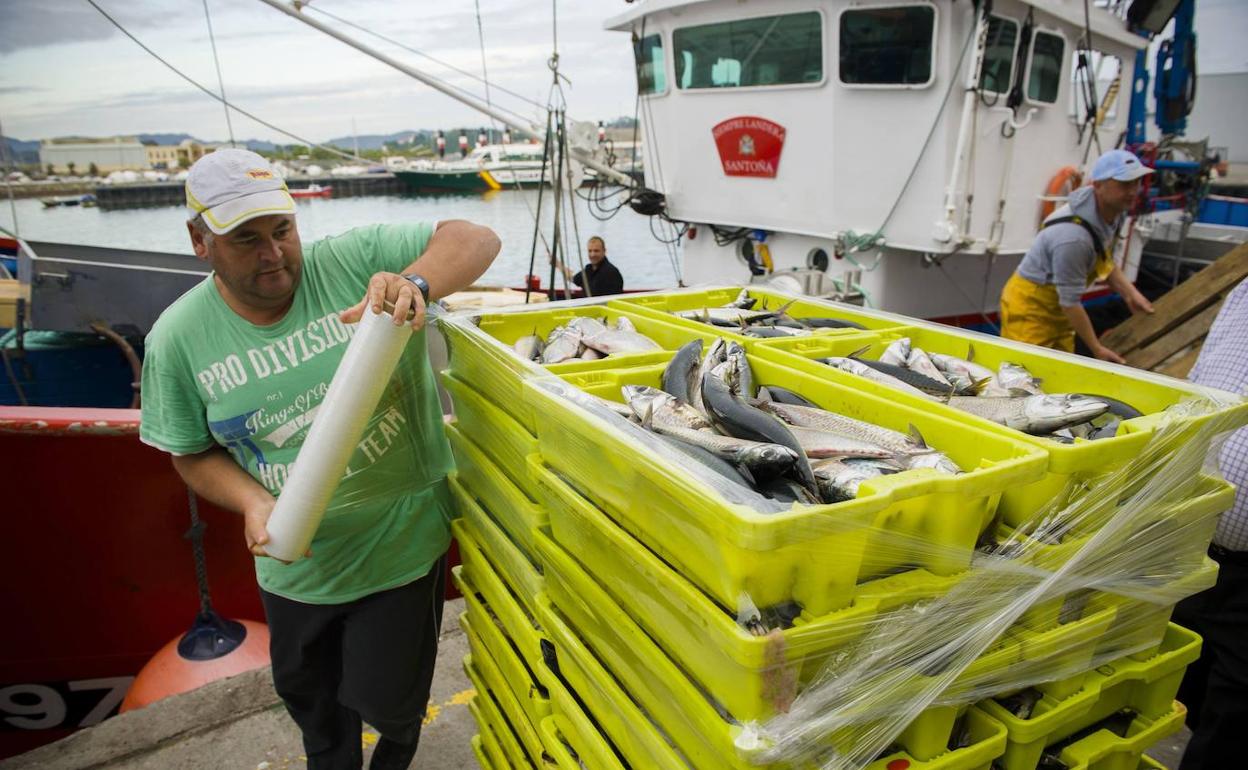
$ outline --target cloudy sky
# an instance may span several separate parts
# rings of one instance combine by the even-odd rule
[[[85,0],[0,0],[0,126],[8,136],[29,140],[76,134],[96,136],[145,132],[184,132],[215,141],[228,137],[221,107],[159,64],[119,32]],[[352,134],[352,119],[361,134],[480,123],[479,115],[429,88],[255,0],[209,0],[227,93],[232,101],[283,128],[316,141]],[[608,119],[633,113],[635,90],[627,35],[602,30],[603,19],[628,9],[623,0],[560,0],[559,39],[562,71],[573,81],[566,91],[571,116],[584,120]],[[471,72],[480,73],[481,59],[473,0],[314,0],[312,8],[330,12]],[[551,50],[551,6],[542,0],[480,0],[490,81],[544,104],[551,80],[545,64]],[[94,0],[137,37],[190,76],[215,89],[217,84],[202,0]],[[1248,2],[1244,0],[1198,0],[1200,72],[1248,72]],[[356,30],[343,29],[399,59],[463,86],[480,89],[473,81]],[[235,115],[236,137],[289,141],[267,128]],[[504,103],[531,114],[531,108],[508,98]]]
[[[208,140],[227,138],[223,108],[169,71],[118,31],[85,0],[0,0],[0,125],[7,136],[28,140],[68,135],[102,136],[146,132],[186,132]],[[316,141],[352,134],[352,119],[361,135],[480,122],[478,114],[379,62],[255,0],[208,0],[227,94],[232,102],[285,129]],[[570,115],[585,121],[633,114],[635,90],[627,35],[602,30],[603,20],[628,8],[617,0],[560,2],[558,31],[561,69],[572,81],[565,89]],[[473,0],[414,1],[386,0],[315,0],[314,6],[475,74],[481,72],[481,52]],[[552,48],[551,4],[521,0],[479,0],[491,82],[545,104],[551,80],[546,63]],[[196,81],[218,88],[202,0],[95,0],[134,35]],[[481,85],[416,55],[348,27],[342,30],[405,62],[479,93]],[[291,141],[235,113],[235,137]],[[529,116],[535,108],[496,93],[499,101]],[[323,22],[338,24],[323,15],[309,13]]]

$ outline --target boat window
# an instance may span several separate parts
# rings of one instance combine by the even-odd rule
[[[1117,91],[1122,69],[1121,60],[1117,57],[1094,50],[1087,52],[1090,73],[1095,81],[1095,95],[1098,102],[1098,109],[1104,109],[1103,121],[1112,123],[1118,115],[1117,107],[1120,95]],[[1087,100],[1086,91],[1087,75],[1080,71],[1079,64],[1080,51],[1076,51],[1072,54],[1070,114],[1075,123],[1082,123],[1086,113],[1085,105]]]
[[[935,22],[935,8],[927,5],[915,5],[846,10],[841,14],[839,28],[840,54],[840,80],[845,84],[872,85],[926,85],[932,81]]]
[[[639,95],[666,93],[666,76],[662,40],[660,35],[654,34],[637,39],[634,44],[635,60]]]
[[[1031,101],[1050,104],[1057,102],[1064,55],[1064,39],[1056,34],[1037,31],[1033,40],[1028,77],[1027,96]]]
[[[986,47],[980,75],[980,85],[984,92],[1003,94],[1010,90],[1013,74],[1013,65],[1018,34],[1018,23],[1014,20],[990,15],[987,32]]]
[[[673,34],[677,84],[680,89],[695,89],[817,83],[823,80],[822,17],[816,11],[795,14],[752,18],[676,29]]]

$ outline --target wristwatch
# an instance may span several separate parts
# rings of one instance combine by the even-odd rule
[[[418,288],[426,305],[429,301],[430,289],[429,285],[425,279],[421,276],[416,274],[403,274],[402,277],[410,282]]]

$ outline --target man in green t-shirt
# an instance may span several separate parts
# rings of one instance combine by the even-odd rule
[[[275,687],[303,734],[309,768],[360,768],[362,718],[381,732],[371,769],[408,768],[416,750],[433,672],[442,607],[443,557],[449,544],[452,505],[444,479],[452,464],[425,342],[426,303],[467,287],[484,272],[501,248],[491,229],[462,221],[361,227],[303,248],[296,227],[294,204],[282,179],[262,157],[244,150],[222,149],[196,162],[187,178],[188,230],[196,255],[212,267],[212,274],[165,310],[146,339],[141,440],[171,454],[175,469],[197,494],[243,516],[245,543],[253,554],[269,627]],[[312,542],[311,556],[286,565],[266,556],[265,525],[360,317],[366,312],[385,312],[416,330],[352,457]]]

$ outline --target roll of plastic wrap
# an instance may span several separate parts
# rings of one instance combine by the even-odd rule
[[[307,550],[333,495],[342,479],[350,459],[395,369],[412,332],[410,325],[396,326],[388,313],[376,314],[366,310],[333,378],[267,524],[269,539],[265,549],[269,555],[289,563],[301,558]]]

